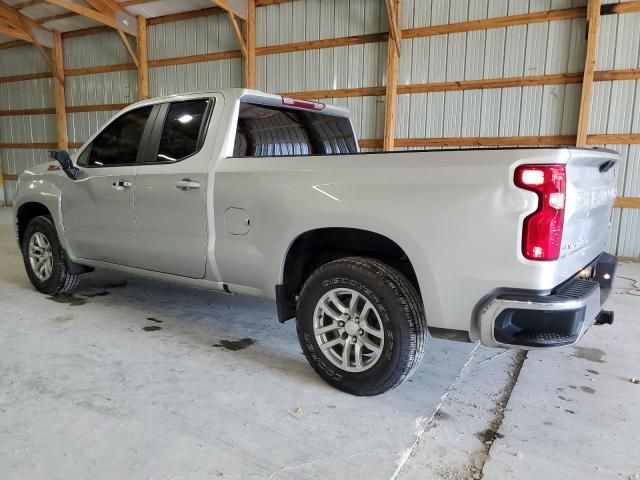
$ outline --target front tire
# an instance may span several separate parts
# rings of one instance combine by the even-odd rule
[[[425,350],[427,337],[426,319],[420,296],[404,275],[395,269],[378,260],[364,257],[347,257],[325,264],[312,273],[302,288],[297,311],[297,332],[305,356],[318,375],[334,387],[349,393],[362,396],[378,395],[396,387],[412,374],[419,364]]]
[[[70,273],[66,264],[64,251],[61,245],[52,219],[48,216],[39,216],[32,219],[27,225],[22,242],[22,249],[24,264],[29,278],[34,287],[40,292],[51,295],[71,293],[77,285],[79,275]]]

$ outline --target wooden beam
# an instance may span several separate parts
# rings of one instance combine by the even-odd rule
[[[597,57],[597,48],[600,19],[601,0],[589,0],[587,16],[587,41],[585,65],[582,84],[582,88],[576,140],[576,147],[585,147],[587,144],[587,137],[588,131],[593,88],[594,75]]]
[[[71,106],[67,107],[67,113],[93,112],[104,111],[117,111],[121,110],[129,105],[128,103],[124,103],[120,104],[105,104],[83,105]]]
[[[226,13],[226,11],[219,7],[212,7],[208,8],[184,12],[175,13],[147,19],[149,25],[154,25],[170,23],[192,19],[206,17]]]
[[[57,149],[57,143],[53,142],[29,143],[31,142],[19,143],[4,143],[0,142],[0,148],[9,149]]]
[[[116,12],[120,12],[127,13],[125,9],[118,3],[113,0],[83,0],[90,5],[95,9],[104,13],[110,13],[115,14]]]
[[[393,151],[394,147],[397,107],[397,96],[398,74],[401,35],[400,19],[399,15],[400,11],[400,0],[386,0],[387,5],[389,28],[390,34],[387,43],[387,54],[385,104],[384,127],[383,147],[385,151]]]
[[[0,117],[11,116],[19,116],[40,115],[55,114],[55,108],[35,108],[31,109],[27,109],[5,110],[0,110]]]
[[[242,53],[238,50],[234,51],[218,52],[206,54],[202,54],[189,56],[185,56],[155,60],[149,60],[149,67],[155,68],[158,67],[204,62],[220,60],[236,58],[242,58]]]
[[[93,20],[115,29],[124,31],[133,36],[137,36],[137,29],[135,17],[127,13],[122,12],[106,13],[66,0],[45,0],[46,2],[66,9],[77,14]]]
[[[122,64],[108,65],[92,67],[86,67],[73,69],[69,69],[65,70],[65,77],[74,76],[78,76],[112,72],[132,70],[136,70],[136,65],[132,63],[128,63],[126,64]]]
[[[614,203],[614,208],[632,208],[636,209],[640,208],[640,197],[617,197]]]
[[[130,57],[134,63],[137,69],[138,67],[139,69],[139,61],[137,57],[137,54],[134,52],[132,47],[127,38],[125,33],[121,30],[117,30],[117,32]]]
[[[68,140],[66,116],[65,99],[64,70],[61,32],[54,32],[54,39],[53,60],[54,69],[62,76],[61,81],[54,81],[54,97],[56,118],[57,136],[57,146],[59,150],[68,150]]]
[[[11,27],[3,25],[0,25],[0,34],[4,35],[20,40],[27,42],[32,43],[31,36],[25,30],[21,30]]]
[[[41,142],[31,143],[27,142],[25,143],[0,143],[0,148],[9,149],[47,149],[49,150],[57,148],[57,142]],[[78,142],[69,142],[69,148],[76,148],[80,147],[84,143]]]
[[[113,30],[111,27],[105,26],[97,26],[95,27],[90,27],[78,30],[63,32],[62,35],[63,39],[80,37],[89,35],[93,35],[110,32]]]
[[[386,7],[387,9],[388,27],[390,37],[394,44],[397,51],[398,55],[400,54],[401,32],[401,28],[399,20],[399,12],[400,4],[399,0],[385,0]]]
[[[608,144],[613,145],[636,144],[640,144],[640,133],[632,133],[630,134],[591,134],[587,136],[587,144],[592,145],[606,145]]]
[[[309,91],[285,92],[279,94],[283,96],[302,99],[314,99],[343,98],[367,96],[384,96],[386,92],[386,87],[361,87],[359,88],[333,89]]]
[[[559,20],[566,20],[576,18],[584,17],[586,12],[585,6],[575,8],[561,9],[517,15],[490,18],[481,20],[476,20],[454,23],[408,29],[403,31],[403,38],[412,38],[439,35],[489,29],[501,28],[511,26],[545,22]]]
[[[518,136],[496,137],[454,137],[432,138],[395,138],[395,147],[413,147],[417,148],[438,147],[464,147],[523,146],[547,146],[574,145],[577,138],[573,135],[557,135],[553,136]],[[593,134],[588,136],[587,141],[588,145],[640,144],[640,134]],[[358,142],[363,148],[378,148],[383,147],[383,139],[363,139]]]
[[[290,43],[256,48],[256,55],[260,56],[292,52],[296,52],[310,50],[348,46],[387,41],[388,37],[388,32],[382,32],[380,33],[368,34],[319,40],[307,41]]]
[[[243,57],[247,57],[247,44],[239,24],[235,16],[232,12],[228,12],[228,17],[240,47]]]
[[[244,20],[248,20],[249,10],[249,4],[252,0],[212,0],[213,3],[224,10],[231,13],[240,18]],[[254,8],[255,6],[255,0],[254,1]]]
[[[30,42],[28,42],[21,40],[14,40],[16,41],[12,41],[0,43],[0,50],[4,49],[13,48],[25,45],[26,45]]]
[[[39,73],[17,75],[2,77],[0,77],[0,84],[4,83],[8,83],[25,81],[39,79],[50,78],[53,76],[51,72],[37,72]]]
[[[148,49],[147,26],[147,22],[145,18],[139,15],[137,18],[138,29],[137,44],[138,68],[138,74],[137,78],[138,82],[138,99],[141,100],[149,98],[148,64]]]
[[[601,15],[618,14],[631,13],[635,13],[640,12],[640,1],[629,1],[623,2],[610,4],[606,4],[601,6]]]
[[[256,89],[256,7],[255,0],[247,0],[247,8],[248,6],[246,24],[246,45],[245,66],[245,84],[246,88]]]
[[[3,26],[0,27],[0,33],[10,36],[19,40],[25,41],[50,48],[53,48],[53,36],[52,32],[43,28],[32,19],[21,13],[16,9],[11,7],[0,1],[0,19],[8,23],[9,27]]]

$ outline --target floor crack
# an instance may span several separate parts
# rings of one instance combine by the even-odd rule
[[[412,454],[418,446],[424,436],[434,424],[434,420],[436,416],[441,409],[444,403],[463,375],[467,368],[474,358],[476,352],[480,346],[480,343],[477,343],[457,376],[442,396],[438,404],[429,418],[421,422],[422,426],[416,431],[416,439],[410,447],[402,453],[396,469],[390,478],[390,480],[395,480],[399,475],[405,466]]]
[[[483,447],[482,463],[478,470],[478,476],[472,477],[477,480],[483,478],[483,470],[496,437],[499,429],[503,422],[507,405],[519,376],[528,352],[526,349],[518,352],[514,359],[513,371],[507,384],[503,389],[494,412],[494,417],[491,422],[490,427],[486,432]]]

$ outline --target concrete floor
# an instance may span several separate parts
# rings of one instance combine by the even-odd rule
[[[638,313],[640,304],[628,279],[612,300],[617,314],[615,326],[592,329],[579,348],[523,355],[518,353],[432,339],[422,366],[410,380],[396,390],[375,398],[357,398],[334,390],[315,376],[300,351],[292,321],[280,326],[271,302],[188,289],[107,272],[84,275],[79,290],[71,297],[53,299],[37,293],[28,282],[14,238],[9,209],[0,209],[0,468],[2,479],[195,479],[226,478],[259,479],[348,478],[352,479],[507,478],[557,478],[631,478],[640,472],[637,439],[640,387],[628,379],[640,376]],[[628,278],[640,279],[640,264],[624,264],[621,270]]]

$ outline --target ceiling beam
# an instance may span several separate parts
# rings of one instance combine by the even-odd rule
[[[52,32],[43,28],[30,18],[21,13],[15,9],[0,1],[0,19],[6,23],[9,27],[3,27],[2,33],[17,39],[40,45],[49,48],[53,48],[54,44],[54,38]]]
[[[220,7],[230,13],[244,20],[246,20],[248,16],[249,6],[249,0],[211,0],[214,4]]]
[[[0,25],[0,34],[8,36],[18,40],[21,40],[32,43],[32,40],[29,34],[24,30],[19,30],[5,24]]]
[[[105,6],[104,11],[102,11],[80,5],[66,0],[45,0],[46,2],[66,9],[77,14],[93,20],[115,29],[120,30],[133,36],[137,36],[137,22],[134,16],[124,11],[124,9],[116,11],[114,8],[109,8],[109,12]],[[108,2],[104,0],[92,2],[97,5],[115,4],[115,2]]]

